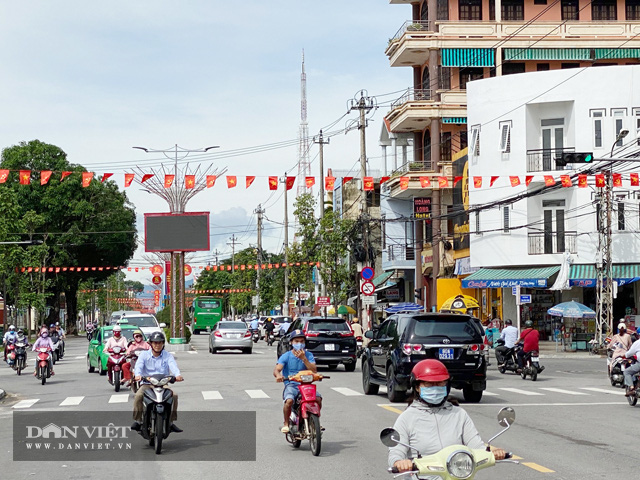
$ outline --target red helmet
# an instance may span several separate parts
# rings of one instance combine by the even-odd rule
[[[412,370],[411,377],[411,383],[423,381],[432,382],[439,382],[451,379],[449,373],[445,365],[440,361],[433,359],[426,359],[417,363]]]

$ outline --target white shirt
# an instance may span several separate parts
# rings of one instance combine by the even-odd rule
[[[640,352],[640,340],[636,340],[632,345],[629,350],[625,353],[626,358],[630,358],[639,354]]]
[[[500,337],[502,339],[505,341],[505,347],[509,348],[513,348],[519,337],[519,332],[517,328],[512,325],[509,325],[502,330]]]

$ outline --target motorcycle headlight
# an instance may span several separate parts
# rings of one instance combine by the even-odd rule
[[[450,475],[456,478],[463,479],[469,478],[473,474],[475,467],[475,463],[472,455],[464,451],[459,451],[452,454],[447,461],[447,469]]]
[[[312,376],[314,375],[301,375],[300,380],[305,383],[309,382],[313,382],[314,377]]]

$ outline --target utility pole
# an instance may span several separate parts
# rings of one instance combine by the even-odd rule
[[[289,273],[288,250],[288,200],[287,175],[285,171],[285,175],[280,179],[281,183],[284,183],[284,239],[285,267],[285,297],[284,302],[283,315],[288,316],[289,314]]]
[[[324,212],[325,208],[324,203],[325,199],[324,180],[325,177],[324,172],[324,160],[323,155],[324,145],[330,144],[330,139],[324,139],[322,130],[320,130],[318,137],[314,137],[314,143],[319,144],[319,156],[320,178],[320,219],[324,218]]]
[[[262,254],[262,227],[263,215],[265,211],[261,206],[261,204],[259,204],[257,209],[253,212],[257,214],[257,259],[258,267],[256,277],[256,283],[257,299],[256,312],[259,312],[260,298],[260,278],[261,274]]]
[[[216,249],[213,253],[215,257],[215,263],[216,267],[219,266],[219,256],[221,252],[220,252]]]
[[[235,245],[241,245],[241,243],[236,241],[237,240],[234,233],[230,238],[231,242],[229,242],[226,244],[232,247],[232,273],[236,272],[235,271]]]

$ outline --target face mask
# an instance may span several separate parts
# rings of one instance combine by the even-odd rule
[[[428,403],[433,405],[437,405],[443,402],[447,395],[447,386],[432,386],[430,387],[420,387],[420,395],[421,399]]]
[[[48,333],[46,332],[42,332],[41,336],[44,338],[46,338],[48,335]]]
[[[305,344],[303,343],[294,343],[296,344],[292,344],[293,349],[296,350],[300,350],[304,349]]]

